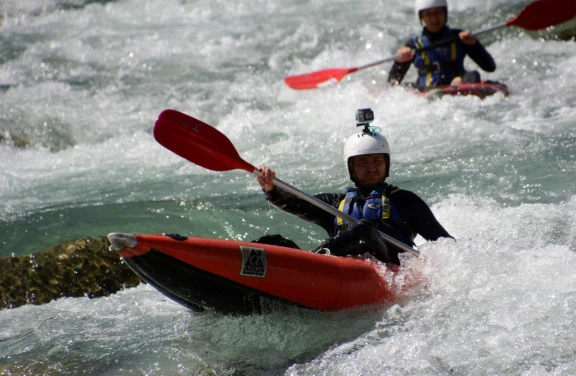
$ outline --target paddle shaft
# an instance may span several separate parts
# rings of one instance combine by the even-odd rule
[[[279,179],[274,178],[273,181],[276,185],[302,199],[337,217],[341,218],[351,223],[357,223],[359,220],[337,209],[318,199],[303,192]],[[421,253],[418,251],[392,237],[384,233],[379,231],[380,236],[390,243],[398,247],[404,251],[409,252],[417,256]],[[262,176],[261,170],[254,168],[253,175]]]

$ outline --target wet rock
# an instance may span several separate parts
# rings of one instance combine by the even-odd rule
[[[569,29],[562,31],[557,34],[558,39],[560,40],[564,40],[568,41],[569,40],[576,41],[576,28],[572,29]]]
[[[576,41],[576,18],[562,24],[558,26],[555,31],[555,39],[563,40],[567,41],[569,40]]]
[[[47,376],[52,375],[56,376],[62,374],[62,372],[53,370],[47,365],[43,363],[25,362],[20,361],[14,364],[8,365],[0,365],[0,375],[8,375],[12,376],[19,375],[43,375]]]
[[[109,243],[106,237],[101,238],[84,238],[68,241],[43,251],[36,252],[26,256],[0,257],[0,309],[17,307],[27,304],[42,304],[50,302],[61,297],[82,297],[95,298],[109,295],[125,288],[137,286],[141,281],[123,261],[117,252],[109,250]]]
[[[18,148],[24,149],[30,147],[31,145],[29,141],[21,137],[11,135],[9,132],[4,132],[0,131],[0,143],[8,144],[9,145]]]

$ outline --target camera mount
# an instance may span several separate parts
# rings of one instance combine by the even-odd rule
[[[356,115],[356,122],[357,122],[356,126],[358,127],[362,126],[365,128],[361,131],[365,134],[370,134],[370,136],[373,132],[369,127],[370,123],[375,120],[374,119],[374,113],[370,108],[367,108],[363,109],[358,109]]]

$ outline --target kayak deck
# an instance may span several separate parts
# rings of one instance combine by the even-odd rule
[[[430,99],[435,99],[440,98],[445,95],[460,96],[465,96],[472,95],[483,99],[489,96],[499,93],[506,97],[510,94],[507,86],[499,82],[487,81],[476,83],[464,83],[458,86],[449,86],[434,88],[424,92],[418,92],[418,95]]]

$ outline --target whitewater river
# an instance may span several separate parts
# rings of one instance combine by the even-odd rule
[[[259,316],[237,317],[191,313],[144,284],[101,299],[66,298],[47,304],[0,311],[0,366],[18,374],[91,375],[573,375],[576,371],[576,43],[539,38],[513,26],[481,37],[499,66],[482,78],[506,82],[512,95],[486,98],[465,97],[428,101],[400,89],[385,87],[389,63],[348,75],[337,87],[297,92],[283,85],[286,76],[335,67],[349,68],[389,57],[419,26],[410,1],[310,0],[74,0],[2,0],[0,11],[0,256],[23,255],[83,236],[104,236],[111,232],[168,233],[249,241],[267,233],[281,233],[305,248],[315,247],[325,236],[323,230],[267,206],[254,177],[245,171],[211,172],[185,161],[156,143],[150,132],[160,111],[174,108],[209,123],[227,135],[247,162],[274,167],[279,178],[310,194],[341,191],[349,184],[342,160],[342,141],[355,131],[355,110],[370,107],[392,150],[391,183],[416,192],[427,201],[444,227],[457,239],[426,243],[419,239],[426,283],[418,293],[397,305],[369,313],[273,312]],[[450,10],[450,25],[477,30],[511,19],[528,2],[524,0],[461,1]],[[416,78],[412,67],[406,80]]]

